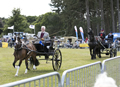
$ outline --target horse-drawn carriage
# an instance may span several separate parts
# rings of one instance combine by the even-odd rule
[[[106,38],[105,41],[102,42],[100,41],[97,42],[101,45],[100,53],[103,54],[110,55],[110,58],[113,57],[117,56],[116,41],[112,42],[111,41],[109,38]]]
[[[19,36],[15,37],[14,47],[15,49],[13,54],[15,58],[13,64],[14,67],[17,68],[17,72],[16,72],[15,76],[18,76],[18,72],[21,64],[23,59],[24,60],[25,60],[26,69],[25,72],[26,74],[28,69],[29,70],[31,67],[31,65],[33,69],[36,69],[36,65],[37,66],[39,65],[39,61],[37,60],[41,59],[40,55],[41,56],[48,56],[46,57],[45,58],[46,61],[50,60],[52,61],[52,65],[54,70],[59,70],[61,68],[62,60],[62,55],[60,50],[59,49],[55,49],[53,46],[53,44],[54,40],[42,41],[39,40],[31,42],[31,43],[26,44],[22,42]],[[19,60],[20,60],[18,66],[15,65],[15,63]],[[36,56],[40,56],[39,57],[40,58],[36,58]]]
[[[110,56],[110,58],[116,56],[117,56],[116,42],[117,41],[111,42],[112,41],[108,38],[103,41],[101,39],[99,36],[94,36],[94,34],[91,28],[88,33],[89,37],[89,43],[88,43],[90,51],[91,59],[96,59],[96,55],[100,58],[101,58],[101,54],[111,55]]]
[[[33,41],[33,43],[36,49],[37,49],[36,54],[38,55],[35,55],[40,57],[41,56],[48,56],[48,58],[45,57],[46,62],[46,64],[48,60],[51,60],[52,62],[53,69],[56,71],[60,69],[62,62],[62,55],[60,49],[57,48],[56,50],[55,47],[53,45],[54,40],[42,41],[38,41],[40,40],[36,41]],[[41,60],[44,60],[40,58],[38,58]],[[44,46],[45,43],[47,46]],[[50,57],[51,55],[51,59]]]

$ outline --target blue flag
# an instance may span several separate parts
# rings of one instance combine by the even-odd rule
[[[83,28],[82,27],[78,28],[80,29],[81,36],[83,41],[84,41],[84,35]]]
[[[43,41],[39,41],[39,45],[40,43],[43,47],[45,45],[41,42]]]
[[[78,39],[77,27],[75,26],[74,26],[77,39]]]

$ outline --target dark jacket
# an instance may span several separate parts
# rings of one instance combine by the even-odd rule
[[[109,41],[113,42],[111,41],[113,41],[113,35],[110,35],[109,33],[108,37]]]
[[[100,38],[101,38],[103,41],[105,37],[105,33],[99,33]]]

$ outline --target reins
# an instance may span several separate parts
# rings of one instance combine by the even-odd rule
[[[18,51],[22,49],[23,47],[23,43],[19,48],[15,48],[14,46],[14,50]]]

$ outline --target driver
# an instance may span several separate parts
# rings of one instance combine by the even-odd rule
[[[48,52],[48,50],[50,46],[50,40],[49,33],[45,31],[46,27],[45,26],[41,26],[41,30],[42,31],[38,32],[37,37],[41,40],[44,47],[44,51],[47,52]],[[45,55],[45,59],[48,59],[48,55]],[[41,45],[41,42],[40,43]]]
[[[99,35],[103,42],[105,38],[105,36],[104,29],[101,29],[101,33],[100,31]]]
[[[49,40],[50,40],[49,33],[45,31],[46,27],[45,26],[41,26],[41,30],[42,31],[38,32],[37,37],[41,39],[42,41],[46,40],[44,41]]]

